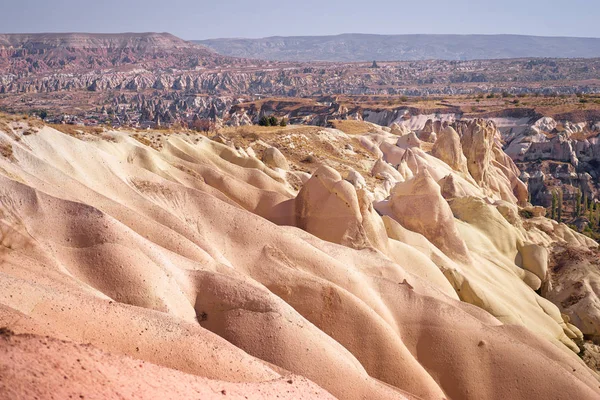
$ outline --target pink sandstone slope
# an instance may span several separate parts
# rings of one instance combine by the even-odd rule
[[[292,375],[258,383],[234,383],[212,380],[180,372],[128,357],[107,354],[89,345],[81,345],[45,337],[30,335],[14,336],[7,334],[0,338],[0,392],[3,398],[18,400],[39,398],[58,399],[107,399],[111,398],[142,399],[190,399],[194,398],[210,400],[235,399],[270,399],[274,398],[294,400],[299,399],[334,399],[331,395],[304,378]]]
[[[330,167],[320,167],[298,192],[289,182],[293,172],[265,165],[257,158],[203,137],[172,134],[163,138],[160,151],[137,141],[126,131],[72,137],[46,127],[30,135],[14,124],[0,138],[12,148],[11,156],[0,157],[0,325],[20,334],[49,336],[57,340],[24,335],[0,339],[1,362],[0,389],[15,378],[21,386],[3,397],[76,393],[82,382],[125,398],[153,397],[147,386],[160,386],[166,396],[204,395],[222,387],[227,393],[279,398],[325,397],[325,392],[339,399],[599,399],[600,382],[575,354],[580,331],[563,319],[555,306],[534,292],[532,274],[514,261],[527,243],[556,240],[540,233],[523,231],[505,221],[493,201],[510,198],[511,182],[495,169],[493,183],[483,189],[472,179],[455,175],[455,181],[474,197],[452,202],[442,198],[437,182],[454,170],[442,161],[417,148],[411,151],[413,174],[382,203],[374,205],[372,188],[357,188]],[[434,241],[435,219],[423,218],[419,225],[408,218],[411,197],[425,218],[429,200],[435,217],[447,224],[445,241]],[[78,371],[73,383],[57,383],[61,374],[32,375],[55,365],[72,373],[75,358],[86,359],[86,370]],[[344,146],[345,134],[331,130],[331,146]],[[382,144],[399,139],[381,133],[369,141]],[[487,226],[502,228],[503,240],[491,241],[494,231]],[[44,391],[25,377],[49,387]]]

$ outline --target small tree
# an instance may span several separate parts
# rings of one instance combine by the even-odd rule
[[[287,120],[284,118],[282,118],[279,125],[282,127],[286,127],[287,125]]]
[[[582,203],[581,205],[582,196],[581,191],[582,190],[578,189],[576,194],[575,205],[576,213],[576,217],[579,217],[581,214],[581,209]]]
[[[269,125],[266,126],[278,126],[278,119],[274,116],[270,116],[269,119]]]
[[[270,126],[270,119],[266,116],[262,116],[259,120],[259,125],[262,126]]]
[[[45,120],[46,119],[48,115],[47,111],[43,110],[41,110],[39,114],[39,117],[43,120]]]
[[[551,219],[556,220],[556,216],[557,200],[557,195],[556,191],[553,191],[552,196],[551,215]]]
[[[563,194],[562,190],[559,190],[558,196],[557,213],[557,220],[560,224],[562,221],[562,216],[563,198]]]
[[[583,210],[582,210],[584,214],[588,209],[588,199],[587,192],[584,192],[583,199]]]

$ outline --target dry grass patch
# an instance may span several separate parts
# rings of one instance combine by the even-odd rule
[[[149,147],[153,147],[153,143],[148,139],[136,133],[130,136],[142,144]]]
[[[66,124],[48,124],[48,126],[56,130],[68,135],[78,138],[82,135],[87,134],[98,135],[104,133],[104,128],[96,126],[86,126]]]
[[[246,125],[238,127],[223,127],[216,132],[224,136],[239,135],[244,138],[249,137],[254,137],[258,138],[263,135],[278,135],[287,133],[292,130],[296,129],[303,126],[296,126],[290,125],[287,127],[273,126],[265,127],[267,126],[251,125]]]
[[[12,131],[7,123],[1,120],[0,121],[0,131],[2,131],[6,133],[8,133]]]
[[[12,120],[11,116],[8,115],[3,113],[0,113],[0,130],[5,132],[7,133],[12,132],[12,129],[11,129],[9,124]]]
[[[181,171],[187,174],[200,181],[204,182],[204,179],[200,174],[193,170],[187,167],[180,164],[175,164],[174,166]]]
[[[576,132],[571,135],[571,139],[578,141],[584,141],[590,138],[592,138],[598,135],[598,132],[588,132],[584,131],[582,132]]]
[[[11,123],[16,122],[25,124],[31,127],[40,128],[44,126],[44,122],[37,118],[24,114],[9,114],[0,112],[0,129],[4,129]]]
[[[362,121],[350,120],[332,120],[330,122],[333,128],[340,130],[347,134],[356,135],[369,133],[373,130],[372,126],[368,123]]]
[[[13,149],[11,144],[10,143],[0,142],[0,154],[1,156],[9,159],[13,159]]]

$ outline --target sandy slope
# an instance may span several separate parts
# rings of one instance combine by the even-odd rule
[[[0,324],[20,333],[33,333],[91,345],[112,355],[48,339],[18,337],[2,348],[17,361],[5,363],[9,371],[32,371],[26,365],[43,343],[50,343],[42,363],[64,362],[80,352],[87,353],[96,369],[129,370],[132,358],[155,364],[151,371],[177,393],[214,388],[214,380],[243,384],[227,386],[234,393],[242,389],[255,396],[276,391],[290,373],[306,377],[289,390],[319,397],[319,387],[342,399],[446,398],[461,399],[497,399],[599,398],[598,378],[575,356],[580,331],[564,322],[555,306],[532,291],[540,281],[526,260],[526,245],[568,240],[590,245],[577,235],[569,238],[522,228],[505,217],[519,197],[510,167],[498,158],[477,164],[482,171],[479,182],[420,149],[385,146],[399,139],[383,131],[369,137],[386,161],[397,156],[403,182],[387,180],[395,188],[384,202],[376,202],[371,189],[354,186],[331,168],[319,167],[297,193],[287,182],[293,173],[269,168],[247,153],[200,137],[181,135],[163,136],[161,152],[142,144],[126,132],[72,137],[47,127],[27,136],[14,123],[10,132],[0,133],[0,141],[11,146],[12,154],[0,157],[0,227],[2,234],[0,274]],[[443,199],[438,181],[451,174],[470,197]],[[101,378],[84,374],[95,385],[121,385],[118,374]],[[331,130],[330,146],[344,146],[344,134]],[[149,376],[135,373],[130,384],[145,385]],[[0,368],[0,382],[12,377]],[[163,367],[202,377],[196,378],[173,372]]]
[[[313,398],[328,399],[333,397],[325,391],[302,377],[290,376],[258,383],[233,383],[211,380],[154,365],[127,357],[121,357],[104,353],[88,345],[83,345],[30,335],[0,337],[0,371],[2,378],[0,388],[3,398],[18,399],[44,398],[59,399],[73,398],[88,399],[126,398],[131,399],[189,399],[193,398],[210,399],[300,399]]]

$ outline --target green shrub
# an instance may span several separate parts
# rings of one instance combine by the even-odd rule
[[[274,116],[266,117],[268,116],[264,116],[259,119],[259,125],[262,126],[279,126],[280,124],[279,120]],[[280,126],[284,126],[286,125],[282,125]]]
[[[522,209],[519,213],[521,217],[525,218],[526,219],[530,219],[534,217],[534,213],[528,210]]]

